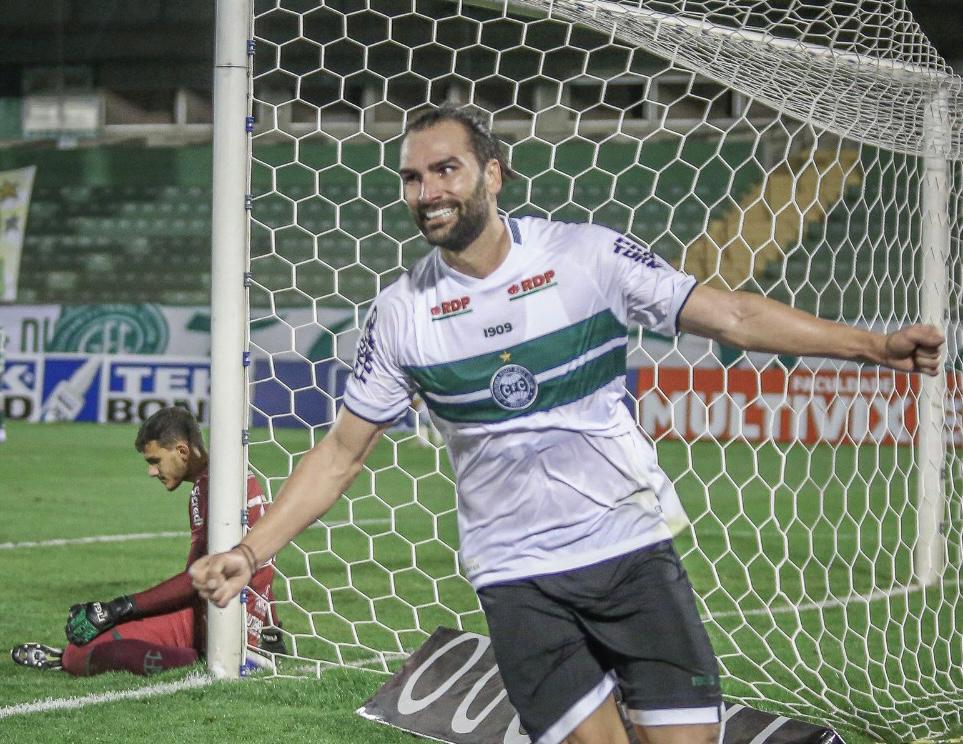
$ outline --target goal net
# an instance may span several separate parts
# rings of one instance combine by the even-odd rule
[[[950,337],[945,377],[925,381],[877,368],[802,358],[748,355],[685,335],[675,339],[631,331],[627,398],[684,502],[690,522],[677,539],[723,670],[726,698],[898,742],[959,730],[963,688],[963,605],[961,601],[961,361],[957,344],[961,295],[961,86],[899,0],[638,0],[628,1],[254,0],[250,250],[251,416],[249,462],[273,497],[296,461],[330,425],[352,362],[358,327],[372,298],[429,250],[408,216],[395,171],[404,123],[428,103],[467,102],[486,112],[522,178],[505,186],[499,205],[509,214],[603,223],[644,243],[709,285],[762,293],[827,318],[885,331],[913,322],[936,322]],[[316,673],[333,664],[389,671],[439,625],[485,632],[484,616],[458,568],[454,488],[447,456],[413,409],[379,446],[345,499],[278,556],[277,608],[290,654],[278,658],[278,675]]]

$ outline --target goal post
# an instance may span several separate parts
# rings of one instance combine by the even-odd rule
[[[208,543],[210,552],[224,552],[240,541],[242,533],[242,509],[246,507],[247,367],[248,356],[247,339],[248,206],[250,79],[249,44],[252,16],[251,0],[217,0],[213,116],[214,127],[213,162],[211,330],[211,381]],[[207,613],[207,666],[216,678],[237,679],[244,659],[244,609],[241,599],[222,609],[209,602]]]
[[[952,328],[949,307],[950,294],[946,268],[951,266],[951,163],[947,156],[950,151],[951,134],[947,89],[940,87],[932,95],[925,107],[923,167],[921,243],[923,247],[921,274],[921,321],[943,328]],[[945,516],[948,505],[944,486],[946,465],[944,428],[945,422],[946,378],[938,377],[922,379],[919,403],[918,482],[919,510],[914,572],[916,580],[923,585],[934,585],[942,571],[945,558]]]
[[[861,365],[737,352],[693,337],[665,338],[632,330],[627,385],[641,427],[656,443],[661,464],[679,492],[692,526],[677,539],[723,670],[726,698],[897,742],[942,735],[963,728],[963,602],[960,597],[963,496],[963,364],[958,343],[963,289],[963,84],[930,45],[901,0],[816,0],[687,2],[680,0],[252,0],[219,0],[218,75],[232,79],[232,103],[215,110],[215,218],[215,312],[212,426],[212,495],[237,513],[242,486],[230,479],[215,483],[214,456],[237,478],[245,461],[274,496],[295,462],[331,424],[352,361],[360,324],[373,297],[429,250],[408,216],[395,172],[403,126],[428,103],[467,102],[486,112],[522,178],[505,186],[499,204],[507,213],[603,223],[654,249],[703,282],[767,295],[826,318],[884,331],[920,321],[943,327],[949,339],[944,377],[920,379]],[[420,434],[423,423],[411,409],[375,451],[355,484],[328,515],[277,556],[276,606],[290,654],[276,658],[278,675],[314,674],[334,664],[389,671],[439,625],[486,632],[478,601],[458,570],[454,486],[444,450]],[[222,11],[236,22],[221,57]],[[246,316],[249,339],[235,326],[231,313]],[[236,124],[250,113],[255,117],[248,138]],[[243,272],[249,272],[249,296],[236,296]],[[249,381],[238,360],[250,352]],[[247,454],[239,433],[251,424]]]

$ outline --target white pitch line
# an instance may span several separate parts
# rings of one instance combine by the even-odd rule
[[[922,587],[918,585],[913,585],[884,590],[875,590],[867,594],[855,594],[840,598],[835,598],[802,604],[768,608],[759,608],[751,610],[714,612],[709,613],[711,618],[723,618],[797,613],[837,607],[843,607],[853,603],[869,604],[876,601],[919,591]],[[948,579],[942,583],[948,585],[960,584],[958,579]]]
[[[102,543],[126,542],[130,541],[154,539],[158,538],[189,537],[189,532],[173,531],[165,532],[138,533],[92,536],[77,538],[64,538],[39,541],[10,542],[0,543],[0,550],[10,550],[23,548],[46,547]]]
[[[179,531],[162,531],[160,532],[151,532],[93,536],[75,538],[61,538],[38,541],[29,541],[0,543],[0,550],[12,550],[24,548],[49,547],[103,543],[112,543],[165,538],[188,538],[191,533]],[[353,522],[342,521],[322,524],[329,527],[337,527],[349,524],[366,525],[385,524],[390,523],[390,519],[384,518],[364,519]],[[313,525],[308,529],[315,529],[320,528],[321,524]]]
[[[857,602],[868,604],[883,599],[918,591],[920,587],[915,585],[887,590],[876,590],[868,594],[847,596],[802,604],[742,611],[727,611],[710,613],[712,618],[740,617],[797,613],[842,606]],[[0,550],[39,547],[49,547],[84,544],[125,542],[130,541],[178,537],[182,538],[190,536],[188,532],[169,531],[163,532],[92,536],[80,538],[68,538],[34,541],[0,543]],[[382,524],[391,523],[389,518],[358,520],[354,522],[343,521],[313,525],[307,529],[316,529],[322,526],[335,527],[351,524],[364,525]],[[950,579],[944,584],[959,584],[958,580]]]
[[[212,677],[196,673],[192,673],[183,680],[128,690],[87,695],[83,697],[48,699],[0,708],[0,719],[18,715],[59,710],[75,709],[102,703],[141,699],[151,697],[170,694],[185,690],[208,686],[215,681]]]

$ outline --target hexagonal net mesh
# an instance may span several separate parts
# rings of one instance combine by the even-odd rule
[[[251,244],[253,357],[250,463],[274,494],[296,461],[330,425],[352,361],[358,326],[372,298],[428,251],[402,202],[396,170],[404,123],[428,103],[467,102],[487,112],[522,178],[507,185],[499,201],[506,213],[603,223],[645,243],[705,283],[763,293],[826,318],[884,330],[928,318],[958,330],[961,293],[961,83],[939,58],[900,1],[688,0],[481,2],[430,0],[255,0]],[[960,356],[951,340],[946,377],[930,387],[890,371],[819,360],[744,354],[688,336],[664,338],[633,331],[627,383],[642,427],[657,443],[661,464],[674,481],[692,524],[677,538],[724,672],[726,698],[900,741],[953,729],[963,700],[963,608],[961,604]],[[375,451],[359,479],[333,510],[278,556],[277,607],[291,655],[279,657],[278,674],[316,673],[331,663],[389,670],[440,624],[485,632],[484,617],[458,567],[454,485],[446,455],[414,408]]]

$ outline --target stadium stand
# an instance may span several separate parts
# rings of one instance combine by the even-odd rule
[[[137,302],[200,306],[210,301],[210,147],[137,149],[106,147],[64,152],[37,151],[38,176],[29,215],[20,282],[20,301],[26,303]],[[252,241],[253,304],[286,306],[365,301],[426,250],[400,201],[395,175],[380,167],[359,177],[340,167],[316,172],[301,166],[297,170],[264,168],[254,174]],[[630,233],[676,262],[742,200],[753,199],[766,175],[737,142],[718,154],[690,145],[686,160],[665,168],[672,142],[652,142],[637,162],[612,168],[612,174],[588,168],[592,160],[618,162],[617,145],[602,146],[597,156],[587,142],[559,149],[552,168],[532,149],[519,148],[513,155],[516,169],[526,177],[507,184],[503,203],[512,214],[549,214],[557,218],[590,219]],[[909,226],[882,221],[888,201],[916,198],[905,189],[907,163],[881,161],[861,162],[864,192],[878,195],[861,207],[856,187],[831,199],[823,218],[807,221],[802,244],[783,245],[785,252],[745,284],[749,289],[764,290],[824,316],[855,319],[881,308],[885,314],[902,312],[916,290],[882,277],[884,267],[906,259],[899,252]],[[28,165],[29,152],[0,158],[0,167]],[[271,162],[270,146],[262,149],[263,162]],[[861,232],[864,236],[858,244],[849,237]],[[866,237],[865,223],[875,226]]]
[[[912,173],[919,164],[907,157],[865,150],[858,165],[859,183],[850,182],[841,197],[830,204],[824,218],[809,223],[801,243],[787,251],[780,261],[771,263],[761,277],[756,277],[754,288],[828,318],[856,321],[877,316],[881,318],[916,317],[920,286],[913,283],[920,272],[904,270],[907,262],[920,261],[911,247],[919,243],[920,221],[910,212],[893,208],[894,203],[919,204],[919,196]]]

